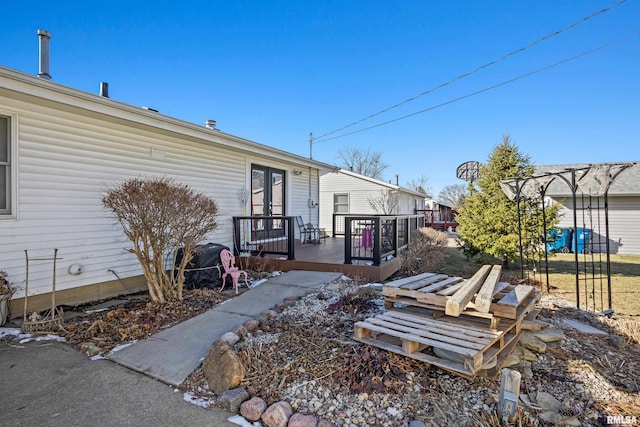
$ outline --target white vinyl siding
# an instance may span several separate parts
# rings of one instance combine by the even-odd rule
[[[30,257],[48,257],[58,248],[57,289],[61,290],[115,280],[115,273],[122,278],[141,275],[141,270],[134,256],[125,249],[131,246],[118,225],[102,206],[101,200],[106,190],[131,177],[167,176],[215,199],[219,207],[218,228],[207,240],[233,246],[232,217],[248,214],[249,205],[242,202],[243,189],[250,188],[250,164],[255,163],[286,170],[288,179],[286,212],[307,212],[308,197],[317,197],[317,189],[311,191],[308,185],[317,185],[317,170],[309,167],[299,178],[288,172],[301,165],[233,147],[225,140],[226,146],[214,142],[122,119],[49,102],[31,102],[3,97],[0,91],[0,105],[10,105],[17,118],[17,157],[20,166],[17,175],[19,186],[15,196],[20,221],[0,221],[0,257],[3,261],[2,269],[8,271],[14,284],[24,284],[25,259],[24,250],[28,249]],[[42,261],[30,265],[29,294],[40,294],[51,291],[52,262]],[[81,263],[85,272],[76,276],[68,274],[68,266]]]
[[[610,252],[616,254],[640,254],[640,196],[609,196],[608,212],[609,226],[609,240]],[[602,242],[602,252],[606,251],[606,232],[603,197],[599,201],[599,206],[597,198],[593,198],[591,202],[593,206],[592,211],[580,209],[582,204],[578,198],[577,226],[594,230],[592,237],[593,242]],[[564,206],[560,214],[560,227],[573,227],[573,214],[571,197],[562,200]]]

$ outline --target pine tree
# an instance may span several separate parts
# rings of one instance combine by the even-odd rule
[[[513,145],[509,135],[504,135],[501,143],[494,148],[486,164],[480,167],[480,177],[475,186],[471,186],[471,192],[466,198],[457,218],[459,225],[458,230],[467,255],[482,253],[500,258],[504,261],[515,260],[519,255],[518,204],[506,196],[500,185],[500,181],[520,178],[524,179],[533,175],[534,169],[529,157],[520,152],[517,146]],[[540,199],[520,199],[520,206],[522,235],[527,237],[523,242],[527,251],[535,251],[544,250],[544,236],[542,224],[542,208]],[[548,229],[556,222],[557,208],[551,208],[546,211]]]

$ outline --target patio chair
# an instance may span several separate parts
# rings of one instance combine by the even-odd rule
[[[301,244],[305,244],[306,242],[319,244],[322,239],[326,239],[326,234],[324,228],[320,228],[310,223],[304,223],[301,215],[296,216],[296,220],[300,233]]]
[[[221,292],[224,289],[226,281],[226,276],[229,275],[231,276],[234,289],[236,294],[238,294],[238,281],[240,276],[244,274],[244,282],[248,289],[249,287],[247,280],[247,273],[243,270],[239,269],[235,264],[235,258],[232,253],[228,250],[225,249],[220,252],[220,258],[223,266],[224,272],[222,275],[222,286],[220,289]]]

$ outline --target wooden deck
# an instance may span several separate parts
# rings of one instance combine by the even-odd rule
[[[401,258],[394,258],[384,262],[379,266],[368,265],[364,263],[358,264],[344,264],[345,242],[344,237],[328,237],[318,244],[301,244],[297,242],[295,248],[295,260],[279,259],[284,258],[271,255],[261,259],[270,264],[274,269],[282,271],[297,270],[302,270],[336,272],[341,272],[352,277],[357,277],[374,281],[383,281],[398,271],[401,262]]]

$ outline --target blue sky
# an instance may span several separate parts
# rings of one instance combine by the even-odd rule
[[[111,98],[134,105],[153,107],[161,113],[199,124],[214,118],[220,130],[300,155],[309,156],[309,132],[318,137],[419,94],[510,53],[613,4],[618,0],[562,1],[329,1],[152,1],[93,1],[5,2],[0,37],[0,65],[28,73],[38,73],[37,28],[51,32],[51,75],[55,82],[97,94],[101,80],[108,82]],[[640,160],[640,36],[636,36],[550,69],[482,93],[375,129],[324,142],[320,139],[313,145],[313,158],[331,164],[339,164],[338,151],[350,148],[380,152],[388,166],[384,178],[404,184],[424,174],[436,195],[446,185],[463,183],[455,177],[456,166],[471,159],[484,162],[505,133],[536,165]],[[640,1],[628,0],[618,6],[481,71],[332,136],[352,131],[424,110],[548,66],[640,31]]]

